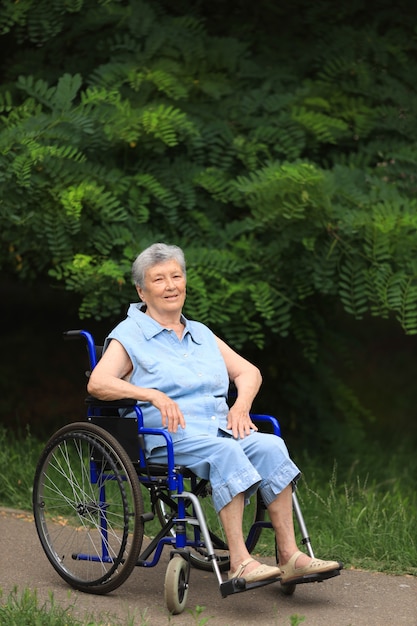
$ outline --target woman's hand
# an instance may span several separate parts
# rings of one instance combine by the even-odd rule
[[[163,426],[168,428],[168,431],[173,433],[177,432],[178,426],[184,429],[186,425],[184,417],[177,403],[167,396],[166,394],[155,389],[148,389],[148,399],[161,413]]]
[[[228,414],[227,429],[232,430],[232,434],[235,439],[243,438],[248,435],[253,431],[257,431],[258,429],[251,419],[248,411],[244,409],[240,409],[235,403],[230,409]]]

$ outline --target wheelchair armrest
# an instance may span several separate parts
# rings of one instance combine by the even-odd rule
[[[119,408],[134,407],[137,403],[135,399],[127,398],[116,400],[99,400],[93,396],[89,395],[85,398],[85,402],[89,405],[93,405],[97,407],[108,408]]]
[[[253,422],[268,423],[272,426],[273,432],[276,436],[281,436],[281,431],[279,423],[277,419],[273,416],[266,414],[257,414],[251,413],[251,418]]]

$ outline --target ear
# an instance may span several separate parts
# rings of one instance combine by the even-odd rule
[[[135,287],[140,299],[144,302],[145,302],[143,289],[141,289],[137,284]]]

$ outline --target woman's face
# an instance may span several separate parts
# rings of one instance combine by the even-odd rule
[[[148,269],[145,275],[144,288],[136,287],[140,297],[146,304],[150,315],[154,312],[157,314],[172,312],[181,311],[185,301],[186,293],[186,278],[178,262],[174,260],[159,263]]]

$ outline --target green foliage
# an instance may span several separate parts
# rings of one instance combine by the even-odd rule
[[[415,114],[417,45],[413,28],[415,9],[398,10],[384,0],[372,11],[352,2],[335,13],[327,0],[312,4],[301,0],[284,8],[269,0],[239,8],[215,1],[213,5],[137,0],[30,0],[14,3],[2,1],[0,15],[0,41],[7,50],[0,63],[0,183],[1,268],[25,281],[44,275],[79,296],[81,318],[104,318],[119,314],[133,296],[129,275],[130,264],[138,252],[157,239],[183,245],[189,264],[188,315],[208,323],[238,348],[252,344],[261,347],[289,337],[312,363],[317,357],[319,343],[335,306],[360,320],[373,316],[396,319],[407,334],[417,334],[417,217],[414,143],[417,135]]]
[[[64,607],[57,603],[52,592],[49,595],[48,600],[43,602],[39,599],[37,591],[26,588],[20,592],[16,586],[5,598],[0,588],[0,626],[26,626],[30,624],[34,626],[106,626],[109,622],[109,618],[114,626],[132,626],[133,622],[133,617],[126,620],[121,620],[115,615],[107,616],[95,620],[94,616],[85,615],[84,619],[80,619],[75,616],[75,604],[71,603],[70,605]],[[142,624],[147,623],[142,620]]]

